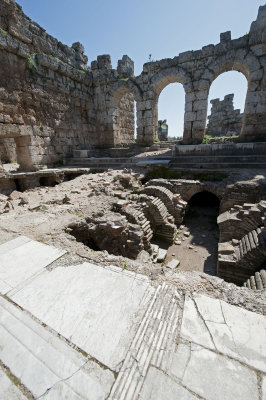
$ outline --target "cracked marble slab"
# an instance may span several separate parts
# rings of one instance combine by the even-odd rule
[[[139,398],[141,400],[160,400],[164,399],[171,400],[175,400],[179,399],[186,400],[198,400],[198,396],[196,396],[177,382],[169,377],[164,372],[157,369],[151,366],[147,375],[142,389]]]
[[[0,297],[0,358],[3,364],[7,366],[16,379],[23,384],[32,395],[36,398],[62,399],[67,398],[72,399],[101,400],[105,399],[109,392],[114,381],[115,377],[112,371],[102,367],[95,361],[90,359],[68,345],[64,340],[59,338],[40,324],[34,320],[26,313],[6,300]],[[64,398],[63,394],[67,394]]]
[[[0,368],[0,399],[3,400],[27,400],[27,399],[17,386],[12,382],[1,367]]]
[[[176,352],[173,355],[171,362],[167,365],[167,374],[171,377],[177,379],[180,384],[199,396],[207,400],[259,400],[259,383],[256,371],[251,369],[237,361],[221,355],[195,344],[184,344],[180,343]]]
[[[123,273],[120,268],[104,268],[88,263],[65,268],[60,266],[52,271],[47,271],[30,282],[18,292],[11,297],[15,302],[30,312],[39,319],[96,359],[113,370],[117,370],[124,358],[152,295],[154,291],[146,277],[134,274]]]
[[[223,354],[227,355],[263,372],[266,372],[266,317],[229,304],[223,301],[194,293],[193,297],[186,296],[181,331],[181,337],[190,341],[201,345],[209,349],[218,351]]]
[[[46,245],[30,239],[24,236],[21,236],[1,245],[0,246],[0,293],[5,294],[12,290],[17,289],[27,282],[28,279],[33,278],[37,274],[43,271],[45,267],[66,253],[66,251],[55,248],[56,247]]]

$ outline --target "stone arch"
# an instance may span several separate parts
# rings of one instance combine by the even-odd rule
[[[110,95],[109,106],[109,115],[112,126],[113,138],[113,145],[124,144],[129,144],[134,142],[135,123],[137,126],[137,121],[135,120],[135,116],[134,101],[138,102],[141,98],[141,93],[137,86],[130,80],[126,81],[119,81],[113,85],[109,94]]]
[[[219,199],[220,203],[222,201],[223,193],[216,189],[219,189],[213,186],[215,185],[209,185],[204,183],[200,183],[195,185],[190,185],[186,186],[184,193],[182,190],[182,198],[189,203],[193,196],[194,196],[199,193],[206,192],[211,193],[211,195],[215,196]]]
[[[157,96],[159,96],[161,92],[168,84],[176,82],[182,84],[186,93],[190,91],[192,88],[192,83],[191,79],[189,75],[184,69],[177,67],[173,67],[171,68],[167,68],[153,75],[150,80],[151,84],[150,83],[150,88],[154,93]]]
[[[204,205],[210,206],[219,207],[220,203],[220,199],[216,194],[209,190],[204,189],[198,191],[191,196],[188,202],[189,205],[194,205],[197,203],[201,205],[206,204]]]
[[[236,71],[243,74],[247,80],[247,86],[248,86],[246,95],[245,102],[242,124],[240,135],[244,134],[247,116],[249,112],[249,108],[250,96],[249,94],[252,90],[251,86],[253,81],[253,70],[258,71],[261,67],[257,57],[251,53],[247,53],[242,51],[233,52],[230,60],[230,53],[229,53],[218,58],[214,63],[209,65],[202,78],[210,81],[209,82],[208,93],[212,83],[217,78],[224,73],[232,71]]]
[[[168,68],[161,71],[155,74],[151,77],[151,81],[150,88],[153,94],[153,100],[152,104],[153,104],[152,110],[153,126],[153,139],[157,138],[158,113],[158,103],[159,97],[161,93],[165,87],[172,83],[179,83],[182,85],[185,92],[185,96],[191,91],[192,87],[192,82],[188,74],[184,69],[180,68],[176,68],[172,67],[173,68]],[[185,116],[185,110],[186,106],[184,104],[184,118]],[[186,104],[187,99],[185,99]]]

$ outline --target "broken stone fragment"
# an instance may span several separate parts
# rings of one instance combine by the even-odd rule
[[[157,257],[157,262],[159,263],[163,262],[167,254],[167,250],[159,248],[159,251]]]
[[[22,194],[20,197],[20,201],[19,205],[22,205],[29,204],[29,200],[27,195],[26,194]]]
[[[230,254],[234,253],[234,248],[230,243],[226,242],[224,243],[219,243],[218,246],[218,252],[222,254]]]
[[[166,264],[166,267],[171,269],[175,269],[179,266],[180,262],[178,259],[174,259],[170,261]]]
[[[185,231],[187,232],[184,232],[184,236],[189,237],[190,236],[190,232],[189,231]]]
[[[14,191],[9,195],[8,199],[11,200],[16,200],[20,198],[22,193],[18,191]]]

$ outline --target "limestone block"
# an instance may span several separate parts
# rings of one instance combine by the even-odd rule
[[[222,354],[226,355],[242,362],[251,367],[266,372],[265,355],[265,348],[266,338],[264,334],[266,327],[266,321],[265,317],[228,304],[220,300],[215,299],[199,295],[194,295],[192,299],[187,297],[185,303],[181,332],[181,336],[192,342],[199,344],[212,350],[216,349]]]
[[[202,398],[207,399],[215,399],[220,400],[231,399],[246,400],[251,399],[258,400],[259,396],[256,373],[240,363],[197,345],[193,344],[189,345],[179,345],[172,362],[172,366],[168,366],[168,375],[179,378],[185,387]]]
[[[60,267],[41,275],[18,292],[12,299],[32,313],[38,318],[74,343],[86,352],[113,370],[117,370],[119,365],[124,359],[128,348],[134,336],[152,292],[149,288],[149,283],[147,278],[127,272],[123,272],[118,267],[104,268],[87,263],[66,268]],[[38,301],[41,297],[43,302]]]

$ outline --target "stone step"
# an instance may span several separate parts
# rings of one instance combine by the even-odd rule
[[[70,346],[66,341],[47,329],[35,320],[27,313],[0,296],[0,339],[1,343],[0,350],[0,356],[2,363],[6,365],[17,381],[22,383],[32,395],[33,398],[38,398],[49,392],[49,398],[89,399],[93,398],[93,393],[99,395],[100,392],[104,399],[110,390],[115,378],[111,371],[102,369],[98,364],[90,359],[90,357]],[[0,399],[1,397],[1,387],[0,389]]]
[[[206,163],[210,162],[221,163],[233,163],[237,162],[254,163],[265,162],[265,154],[261,155],[220,155],[222,156],[214,155],[194,155],[190,154],[186,156],[177,155],[172,160],[172,164],[181,163],[191,162],[196,163]]]
[[[110,398],[122,400],[133,400],[137,399],[148,369],[150,363],[159,368],[165,363],[166,346],[171,349],[175,344],[177,332],[177,327],[180,311],[178,304],[179,294],[173,289],[164,284],[158,287],[156,292],[148,308],[129,350],[120,372],[114,385],[111,392]]]
[[[188,162],[178,163],[174,162],[176,163],[171,163],[170,168],[170,170],[175,171],[179,171],[185,169],[197,169],[195,170],[202,169],[210,170],[217,169],[215,170],[228,169],[261,169],[266,169],[266,163],[245,163],[241,162],[219,163],[212,162],[206,163],[208,162],[196,163]]]

